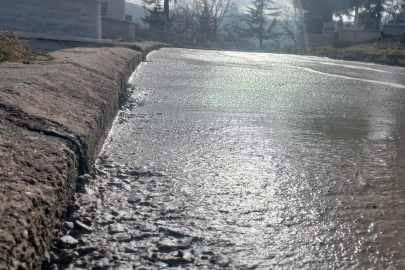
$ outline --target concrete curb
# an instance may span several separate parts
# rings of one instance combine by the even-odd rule
[[[44,258],[49,261],[49,250],[55,236],[54,229],[61,217],[69,214],[66,210],[66,205],[72,202],[78,175],[90,171],[118,110],[121,99],[125,93],[128,78],[149,52],[164,46],[164,44],[143,42],[140,46],[144,53],[125,48],[80,48],[57,51],[51,53],[52,60],[46,59],[33,65],[27,65],[20,63],[4,63],[0,65],[0,269],[40,269]]]
[[[396,66],[405,67],[405,55],[393,54],[368,54],[363,52],[357,51],[350,51],[346,52],[335,50],[337,51],[331,51],[323,52],[325,51],[316,52],[312,51],[306,52],[300,52],[297,54],[304,55],[308,55],[315,56],[326,57],[334,59],[352,61],[364,62],[381,64],[388,65]]]

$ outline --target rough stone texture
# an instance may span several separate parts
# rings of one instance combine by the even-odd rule
[[[119,103],[129,77],[138,64],[143,60],[144,55],[128,48],[77,48],[52,52],[51,59],[45,59],[33,65],[27,65],[20,63],[4,63],[0,65],[0,269],[40,269],[44,256],[49,250],[50,243],[54,240],[53,229],[74,192],[76,177],[91,168],[119,107]],[[148,51],[148,43],[144,43],[144,51]],[[151,43],[152,48],[156,48],[157,43]]]
[[[38,269],[42,265],[38,254],[44,254],[53,238],[51,227],[55,226],[55,216],[59,216],[64,205],[58,202],[72,195],[74,184],[73,180],[78,172],[78,157],[71,149],[76,148],[68,141],[31,131],[17,126],[2,115],[0,122],[0,227],[0,269]]]

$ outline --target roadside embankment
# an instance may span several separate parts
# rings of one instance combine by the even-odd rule
[[[405,54],[385,54],[371,53],[367,53],[360,51],[353,51],[331,50],[303,50],[296,53],[303,55],[309,55],[313,56],[326,57],[334,59],[351,61],[355,61],[373,63],[405,67]]]
[[[297,51],[298,54],[319,56],[342,60],[366,62],[398,66],[405,66],[405,41],[401,35],[397,37],[387,37],[374,41],[358,44],[350,44],[338,43],[334,45],[328,45],[309,48],[302,48]]]
[[[165,45],[154,42],[145,42],[138,44],[142,51],[135,51],[129,48],[120,47],[98,48],[77,48],[51,52],[50,57],[29,65],[21,63],[9,62],[0,64],[0,269],[40,269],[43,258],[49,258],[48,252],[54,238],[54,227],[61,217],[66,215],[66,206],[72,202],[71,198],[74,193],[78,175],[90,170],[109,130],[119,107],[120,99],[126,91],[127,80],[139,63],[143,61],[147,53]]]

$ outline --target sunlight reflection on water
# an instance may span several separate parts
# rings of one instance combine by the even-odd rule
[[[114,126],[111,137],[120,138],[108,146],[109,151],[124,158],[118,161],[149,169],[162,169],[174,179],[173,193],[178,201],[184,202],[186,209],[182,220],[170,220],[173,226],[188,226],[204,236],[204,244],[194,247],[197,253],[207,247],[228,257],[233,267],[255,266],[262,269],[287,268],[318,269],[388,267],[393,261],[396,267],[405,266],[401,243],[405,238],[404,229],[394,233],[399,227],[405,228],[405,208],[398,206],[405,201],[402,191],[404,171],[403,160],[403,143],[399,136],[404,129],[402,121],[404,94],[397,89],[367,82],[373,79],[372,71],[380,66],[358,68],[364,81],[347,80],[339,76],[347,72],[347,67],[333,60],[323,65],[311,58],[281,55],[165,49],[153,53],[149,56],[153,61],[140,66],[130,82],[141,87],[148,94],[143,107],[133,107],[131,113],[144,114],[146,118],[131,118],[127,124]],[[296,68],[298,64],[304,67],[340,75],[336,77],[324,76]],[[394,72],[390,81],[397,81]],[[404,70],[398,68],[398,74]]]

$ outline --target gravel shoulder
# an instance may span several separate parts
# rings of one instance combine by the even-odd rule
[[[77,48],[52,52],[48,58],[31,65],[9,62],[0,64],[0,269],[40,269],[44,259],[50,261],[49,249],[54,238],[54,228],[74,205],[72,198],[74,194],[78,175],[90,171],[107,135],[126,89],[127,82],[129,77],[148,52],[163,46],[163,44],[144,42],[141,47],[142,51],[135,51],[128,48]]]

